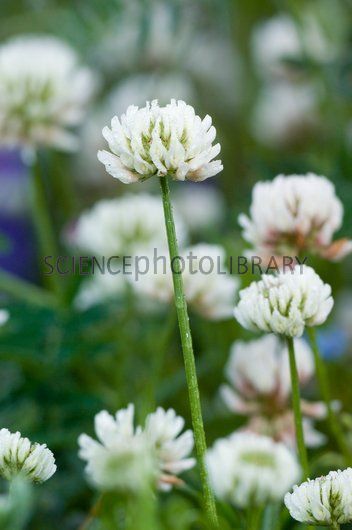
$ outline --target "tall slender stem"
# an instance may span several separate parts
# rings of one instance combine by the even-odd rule
[[[292,337],[287,337],[287,343],[288,347],[292,392],[292,400],[294,415],[296,438],[298,453],[305,479],[309,477],[309,470],[306,446],[305,446],[301,408],[300,391],[298,374],[295,356],[294,341]]]
[[[329,381],[327,375],[326,368],[323,360],[321,357],[317,341],[315,328],[311,327],[307,328],[307,332],[314,356],[316,373],[317,378],[321,395],[326,405],[327,412],[330,429],[346,461],[347,465],[352,465],[352,454],[350,450],[343,431],[334,411],[331,402],[331,394]]]
[[[53,256],[55,259],[58,255],[57,244],[47,201],[45,188],[40,168],[39,154],[37,154],[35,160],[32,165],[32,202],[33,218],[38,240],[41,260],[43,260],[45,256]],[[52,275],[47,276],[49,286],[56,294],[58,299],[62,299],[62,290],[54,270]]]
[[[247,524],[247,530],[259,530],[261,526],[263,512],[263,508],[261,507],[253,507],[248,510]]]
[[[160,181],[163,203],[166,228],[172,272],[176,307],[182,346],[189,397],[193,428],[199,468],[203,491],[205,509],[209,519],[213,527],[217,528],[218,524],[215,500],[211,489],[205,460],[206,452],[206,441],[202,415],[200,399],[193,348],[192,339],[186,302],[184,294],[183,282],[180,264],[178,257],[179,254],[168,181],[168,177],[161,177]]]

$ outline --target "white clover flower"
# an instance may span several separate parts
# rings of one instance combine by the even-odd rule
[[[219,320],[229,318],[233,312],[233,305],[238,286],[238,280],[229,274],[224,266],[225,254],[223,247],[215,245],[199,244],[183,250],[180,254],[182,262],[185,298],[191,309],[209,320]],[[137,294],[148,297],[153,300],[170,304],[174,297],[170,259],[166,252],[164,255],[160,254],[157,259],[150,258],[151,263],[148,272],[136,278],[131,278],[132,284]]]
[[[298,23],[292,18],[286,14],[273,17],[255,26],[252,36],[252,52],[254,61],[260,74],[265,78],[272,76],[286,77],[295,73],[295,68],[292,62],[297,61],[301,61],[308,57],[312,60],[326,62],[332,59],[336,53],[336,47],[328,36],[324,31],[325,27],[317,22],[318,18],[310,13],[303,12],[301,19]]]
[[[297,265],[291,272],[281,272],[275,275],[262,275],[261,281],[253,282],[239,293],[240,299],[234,311],[234,315],[237,320],[244,328],[254,331],[270,332],[291,337],[298,337],[302,336],[305,326],[316,326],[325,322],[333,306],[333,302],[330,285],[324,283],[311,267]]]
[[[260,142],[271,147],[285,147],[288,145],[300,145],[307,140],[307,136],[315,129],[318,122],[317,115],[318,96],[317,91],[313,86],[305,84],[302,85],[284,82],[269,84],[259,93],[258,101],[255,106],[251,120],[251,128],[253,136]]]
[[[95,81],[89,69],[80,66],[75,52],[65,43],[55,37],[42,35],[26,35],[9,40],[0,47],[0,144],[36,147],[43,144],[69,150],[76,148],[77,144],[76,138],[67,129],[78,125],[82,120],[85,108],[94,90]]]
[[[141,428],[134,429],[134,406],[129,404],[128,408],[118,411],[114,418],[104,410],[95,416],[95,429],[99,442],[84,434],[80,435],[78,440],[80,448],[78,456],[87,462],[85,471],[91,483],[99,489],[108,490],[115,489],[129,491],[139,491],[152,480],[154,473],[154,461],[152,453],[142,437]]]
[[[5,325],[8,321],[10,317],[9,311],[8,311],[5,309],[0,309],[0,327]]]
[[[298,486],[294,486],[292,493],[286,493],[284,501],[292,517],[300,522],[319,525],[337,527],[337,525],[348,523],[352,521],[352,469],[348,468],[343,471],[331,471],[328,475],[304,482]]]
[[[96,203],[92,208],[81,215],[69,236],[70,243],[89,252],[93,255],[97,254],[106,257],[117,256],[121,259],[125,256],[143,255],[156,249],[158,250],[167,248],[167,241],[164,220],[163,208],[161,202],[157,197],[144,193],[139,194],[127,194],[119,198],[102,200]],[[187,239],[186,230],[181,218],[175,213],[175,221],[181,244]]]
[[[196,232],[212,228],[219,226],[224,217],[225,209],[224,199],[219,190],[211,186],[205,185],[194,190],[196,184],[188,183],[176,190],[173,202],[177,210],[182,217],[187,227],[192,231]]]
[[[95,271],[93,275],[87,280],[83,281],[74,300],[74,304],[77,309],[83,311],[100,304],[109,300],[116,300],[119,296],[123,296],[126,292],[127,281],[125,276],[121,273],[117,274],[111,274],[107,272],[104,274]]]
[[[134,428],[134,406],[130,404],[127,408],[117,412],[114,418],[104,410],[95,416],[95,429],[99,442],[83,433],[78,440],[80,448],[79,455],[82,459],[87,461],[86,472],[91,482],[99,488],[104,489],[138,490],[152,480],[156,482],[160,490],[168,490],[180,480],[175,476],[194,466],[195,462],[194,458],[186,458],[193,449],[193,435],[191,430],[179,435],[184,425],[184,420],[171,409],[167,411],[159,407],[156,412],[147,416],[144,429],[139,426]]]
[[[147,73],[130,75],[119,82],[107,96],[102,105],[93,111],[84,122],[81,132],[81,147],[82,155],[77,162],[81,180],[87,182],[87,176],[91,183],[101,185],[102,172],[106,171],[98,160],[96,154],[98,150],[104,149],[105,141],[101,134],[101,130],[113,114],[121,115],[130,104],[143,106],[146,101],[157,99],[161,105],[165,105],[173,98],[180,99],[191,102],[195,100],[194,88],[189,78],[179,72],[166,73]],[[110,179],[105,182],[110,183]]]
[[[176,180],[186,180],[201,181],[215,175],[221,171],[223,167],[220,160],[212,160],[220,153],[220,144],[212,145],[217,133],[208,114],[203,120],[195,114],[194,108],[182,101],[171,100],[169,104],[164,107],[159,106],[155,100],[142,108],[135,106],[129,106],[126,113],[122,115],[121,120],[116,116],[111,120],[111,130],[107,126],[103,130],[103,134],[109,145],[110,151],[98,151],[98,158],[105,166],[107,171],[114,177],[127,184],[144,180],[153,176],[170,176]]]
[[[185,250],[182,254],[186,263],[185,270],[183,275],[185,296],[187,301],[193,309],[206,318],[213,320],[226,319],[232,315],[235,296],[239,286],[238,279],[230,275],[224,266],[225,260],[225,251],[221,246],[204,244],[198,244]]]
[[[268,502],[282,500],[288,488],[290,488],[300,476],[300,467],[294,454],[285,445],[275,442],[268,437],[247,433],[236,433],[229,437],[217,440],[214,445],[207,453],[207,463],[211,482],[216,496],[220,499],[231,503],[240,508],[253,507],[253,505],[263,505]]]
[[[222,395],[231,410],[240,413],[256,413],[267,406],[271,407],[270,413],[273,409],[281,410],[291,392],[291,385],[287,346],[282,340],[274,335],[266,335],[258,339],[246,342],[237,340],[232,346],[229,360],[226,366],[225,372],[231,387],[227,385],[221,388]],[[297,339],[295,343],[295,350],[297,367],[300,383],[305,384],[314,374],[314,362],[311,350],[303,339]]]
[[[265,77],[272,75],[285,73],[285,66],[284,61],[295,59],[301,55],[301,43],[295,22],[288,15],[280,15],[267,20],[255,26],[252,35],[251,43],[253,58],[257,67],[259,72]]]
[[[298,255],[302,252],[307,251],[319,254],[329,259],[336,260],[340,259],[352,250],[352,241],[344,239],[333,241],[333,235],[342,226],[343,208],[341,201],[337,198],[333,184],[327,178],[311,173],[305,175],[277,176],[273,181],[259,182],[254,186],[252,194],[252,203],[250,209],[250,218],[242,213],[239,217],[239,222],[243,229],[243,238],[253,245],[255,252],[264,257],[273,254],[280,255]]]
[[[160,473],[159,484],[159,488],[165,491],[171,490],[172,485],[179,482],[176,475],[192,468],[195,464],[195,459],[187,456],[192,452],[194,444],[193,432],[189,429],[180,435],[185,423],[184,418],[177,416],[173,408],[166,411],[162,408],[158,407],[155,413],[149,414],[146,420],[144,432],[149,442],[155,448],[156,456],[159,466]]]
[[[0,431],[0,476],[7,480],[11,480],[20,474],[31,481],[38,483],[44,482],[50,478],[56,471],[55,459],[53,453],[49,450],[45,444],[32,443],[28,438],[22,438],[20,432],[12,433],[7,429],[3,428]]]
[[[293,449],[296,443],[294,421],[290,403],[291,383],[287,347],[285,343],[274,335],[266,335],[258,339],[247,342],[236,341],[231,348],[230,357],[225,369],[226,376],[230,384],[220,386],[220,395],[230,411],[240,415],[249,416],[248,422],[242,428],[247,431],[272,437],[275,441],[281,441]],[[320,402],[311,403],[301,400],[301,407],[304,418],[304,433],[307,446],[316,447],[325,443],[325,438],[319,431],[315,430],[313,420],[325,418],[326,414],[326,407]],[[295,340],[295,351],[299,380],[301,385],[306,384],[314,374],[314,362],[312,353],[306,342],[300,338]]]

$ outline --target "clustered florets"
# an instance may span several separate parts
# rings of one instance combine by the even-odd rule
[[[82,459],[87,461],[86,472],[91,482],[101,489],[122,489],[132,491],[137,491],[148,484],[156,483],[161,490],[170,490],[173,484],[179,484],[178,474],[193,467],[195,463],[194,459],[188,456],[193,448],[193,433],[189,430],[180,435],[184,425],[184,419],[176,414],[173,409],[165,410],[160,407],[153,413],[147,416],[144,427],[134,427],[134,406],[130,404],[127,409],[118,410],[114,418],[104,410],[95,416],[95,429],[99,442],[84,434],[80,435],[79,442],[80,450],[79,454]]]
[[[322,324],[326,319],[333,306],[333,299],[331,295],[331,287],[324,283],[311,267],[298,265],[292,271],[279,273],[275,275],[262,275],[261,280],[257,282],[252,282],[250,286],[239,292],[240,300],[234,310],[235,317],[242,326],[249,330],[256,331],[270,332],[291,337],[299,337],[303,334],[305,326],[314,326]]]
[[[212,145],[216,135],[216,131],[209,115],[202,119],[195,114],[194,108],[182,101],[171,100],[169,104],[161,108],[156,100],[142,108],[131,105],[120,119],[116,116],[111,120],[111,129],[106,126],[103,130],[103,134],[108,143],[110,151],[98,151],[98,157],[112,176],[127,184],[144,180],[153,176],[170,176],[176,180],[186,180],[201,181],[215,175],[221,171],[223,167],[220,160],[212,160],[220,153],[220,144]]]

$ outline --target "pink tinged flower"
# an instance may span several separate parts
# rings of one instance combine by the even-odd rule
[[[336,261],[341,259],[352,251],[352,242],[345,238],[333,241],[334,233],[342,227],[343,207],[335,192],[334,186],[327,178],[309,173],[304,175],[277,176],[273,181],[259,182],[253,188],[250,216],[243,214],[239,215],[239,223],[243,229],[243,236],[252,246],[255,253],[266,258],[271,255],[298,255],[303,252],[316,253],[329,260]]]

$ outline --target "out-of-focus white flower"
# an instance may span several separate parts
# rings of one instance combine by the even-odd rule
[[[183,277],[185,296],[187,301],[191,307],[206,318],[213,320],[226,319],[232,315],[235,296],[239,286],[238,279],[230,275],[224,266],[225,260],[225,251],[221,246],[204,244],[200,244],[187,248],[182,254],[186,263]]]
[[[104,274],[96,272],[88,279],[82,282],[74,301],[75,307],[79,310],[86,310],[93,306],[109,300],[115,299],[119,296],[121,296],[125,293],[127,282],[126,278],[123,274],[123,272],[116,274],[110,274],[108,271]]]
[[[194,108],[182,101],[171,100],[169,104],[164,107],[160,107],[156,100],[143,107],[129,106],[120,119],[116,116],[111,120],[111,130],[107,126],[103,130],[103,134],[109,145],[110,151],[98,151],[98,158],[105,166],[107,171],[114,177],[127,184],[141,181],[153,176],[170,176],[176,180],[186,180],[201,181],[215,175],[221,171],[223,167],[220,160],[212,160],[220,153],[220,144],[212,145],[216,135],[216,131],[208,114],[203,120],[195,114]]]
[[[181,252],[181,265],[184,284],[185,297],[192,310],[211,320],[217,320],[229,318],[233,312],[233,305],[238,286],[238,280],[227,272],[224,266],[225,254],[223,247],[215,245],[200,244],[187,248]],[[151,257],[149,271],[145,274],[139,276],[138,280],[132,278],[134,288],[138,294],[162,302],[171,302],[173,298],[173,289],[171,267],[169,256],[165,253],[164,255],[159,255],[157,260]]]
[[[250,416],[248,421],[241,429],[241,431],[253,433],[270,437],[275,441],[281,442],[295,452],[297,448],[296,443],[295,419],[292,409],[287,408],[272,416],[258,415]],[[307,447],[315,448],[320,447],[325,444],[327,440],[326,436],[315,428],[314,419],[324,419],[326,416],[326,408],[324,404],[319,402],[315,403],[308,403],[302,400],[301,405],[302,414],[304,415],[303,420],[303,430],[305,443]]]
[[[352,469],[348,468],[343,471],[331,471],[328,475],[304,482],[298,486],[294,486],[292,493],[286,493],[284,501],[292,517],[296,520],[303,523],[335,527],[337,525],[348,523],[352,521],[352,506],[351,502],[352,492]]]
[[[5,309],[0,309],[0,327],[5,325],[8,321],[10,317],[9,311],[8,311]]]
[[[92,208],[81,215],[69,236],[70,242],[75,245],[92,253],[108,257],[117,256],[121,259],[125,256],[141,255],[147,252],[152,252],[154,248],[163,250],[167,247],[167,243],[162,204],[158,198],[148,194],[127,194],[119,198],[102,200],[96,203]],[[187,237],[184,225],[176,212],[175,221],[181,244]]]
[[[291,337],[298,337],[302,336],[305,326],[316,326],[324,323],[334,305],[330,285],[324,283],[311,267],[296,265],[292,271],[279,273],[275,275],[262,275],[261,280],[257,282],[252,282],[250,286],[239,292],[240,300],[234,310],[234,316],[244,328],[254,331],[270,332]]]
[[[82,459],[87,461],[86,472],[93,484],[102,489],[119,489],[135,491],[146,485],[148,481],[155,481],[160,489],[167,490],[179,482],[178,474],[194,466],[195,460],[191,458],[187,458],[193,448],[193,435],[191,431],[187,431],[179,436],[184,424],[183,418],[177,416],[174,410],[170,409],[166,411],[160,408],[154,413],[148,415],[146,419],[145,428],[140,427],[134,428],[134,407],[130,404],[128,408],[118,411],[114,418],[104,410],[95,416],[95,429],[99,442],[84,434],[79,437],[79,455]]]
[[[252,50],[253,58],[260,73],[266,77],[275,74],[281,74],[285,67],[284,60],[290,60],[297,59],[301,54],[301,44],[295,23],[288,15],[280,15],[259,24],[255,27],[252,36]]]
[[[188,430],[180,434],[184,426],[185,422],[183,418],[177,415],[173,408],[166,411],[159,406],[155,412],[147,416],[144,432],[149,442],[155,449],[157,461],[158,461],[160,474],[159,479],[159,488],[165,491],[170,490],[173,484],[177,484],[178,480],[175,476],[185,471],[191,469],[195,464],[195,459],[189,457],[193,449],[194,441],[192,430]]]
[[[193,37],[186,54],[183,55],[184,61],[190,77],[195,78],[199,84],[205,88],[202,98],[205,98],[207,104],[212,108],[216,107],[217,111],[228,118],[233,115],[238,104],[240,103],[243,93],[242,80],[243,82],[241,58],[235,47],[230,32],[222,31],[221,37],[218,31],[211,32],[209,29],[193,33]],[[213,68],[208,68],[210,63]],[[213,96],[217,93],[217,97]]]
[[[291,392],[290,372],[288,358],[287,345],[274,335],[267,335],[258,339],[247,342],[237,341],[232,346],[225,372],[231,386],[226,385],[221,388],[222,395],[231,410],[243,414],[263,412],[270,407],[272,413],[274,408],[279,411],[286,405],[287,399]],[[312,377],[314,371],[314,363],[312,353],[306,342],[298,338],[295,343],[295,351],[298,373],[301,385],[305,383]]]
[[[307,137],[317,124],[317,105],[318,95],[316,90],[311,85],[300,85],[284,82],[270,84],[264,88],[260,94],[251,119],[251,127],[254,137],[260,142],[271,147],[274,146],[285,147],[288,145],[293,145],[300,144],[305,141]]]
[[[139,0],[127,0],[124,4],[113,23],[108,26],[101,41],[95,49],[94,58],[103,69],[113,73],[132,70],[139,71],[165,69],[176,66],[183,59],[190,48],[190,44],[194,31],[196,21],[193,6],[188,2],[181,2],[171,5],[159,0],[148,2],[148,14]]]
[[[225,371],[227,378],[231,385],[222,385],[220,389],[221,396],[229,409],[234,413],[251,417],[243,429],[247,431],[268,436],[293,448],[296,442],[295,436],[294,419],[289,400],[291,392],[291,385],[287,347],[284,342],[274,335],[267,335],[258,339],[247,342],[237,341],[233,344],[228,362]],[[308,446],[316,447],[324,443],[325,437],[314,429],[313,419],[323,419],[326,415],[326,408],[321,402],[311,403],[302,400],[301,407],[304,418],[304,424],[305,440]],[[298,374],[301,385],[306,384],[311,378],[314,373],[314,362],[311,350],[305,341],[301,339],[295,339],[295,351]]]
[[[128,491],[138,491],[149,484],[155,474],[155,462],[150,448],[145,442],[140,428],[134,429],[134,405],[129,405],[127,409],[122,409],[116,413],[115,418],[103,410],[95,416],[95,431],[99,441],[93,439],[85,434],[80,435],[78,442],[80,447],[79,456],[87,462],[86,472],[89,479],[98,489],[109,490],[114,489]]]
[[[296,22],[290,17],[286,15],[279,15],[257,25],[254,30],[252,36],[252,53],[259,72],[264,77],[268,77],[273,75],[280,76],[286,76],[296,72],[293,65],[285,64],[285,61],[301,61],[308,58],[318,61],[326,62],[330,60],[334,57],[336,50],[331,41],[324,32],[323,28],[318,22],[315,16],[304,17],[304,13],[300,22]]]
[[[56,471],[55,459],[53,453],[49,450],[45,444],[32,443],[28,438],[22,438],[20,432],[12,433],[7,429],[4,428],[0,430],[0,476],[7,480],[11,480],[15,477],[20,474],[31,481],[41,483],[49,479]]]
[[[187,227],[192,231],[196,232],[213,227],[218,227],[224,217],[225,205],[223,197],[219,191],[213,187],[205,185],[194,190],[195,183],[187,183],[174,194],[174,203],[178,211],[184,220]]]
[[[254,186],[252,194],[252,203],[250,209],[250,218],[243,214],[239,215],[239,222],[243,229],[243,238],[254,246],[254,251],[261,256],[278,255],[297,255],[306,251],[319,254],[331,260],[339,260],[352,250],[352,242],[346,239],[332,240],[334,233],[342,226],[343,207],[341,202],[336,195],[333,184],[324,177],[309,173],[305,175],[277,176],[273,181],[259,182]]]
[[[269,438],[248,433],[237,433],[227,438],[217,440],[212,448],[208,450],[207,461],[210,478],[216,496],[241,508],[251,507],[255,505],[262,505],[268,502],[282,500],[284,495],[300,476],[300,468],[295,456],[285,445],[275,442]]]
[[[38,35],[26,35],[8,41],[0,47],[0,143],[7,145],[20,145],[35,147],[43,144],[69,150],[77,148],[77,140],[67,129],[76,126],[82,121],[85,108],[94,91],[95,80],[89,69],[80,66],[75,52],[67,44],[52,36]]]

